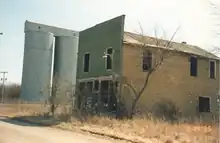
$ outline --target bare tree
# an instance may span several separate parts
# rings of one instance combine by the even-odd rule
[[[220,3],[215,3],[211,1],[210,0],[211,10],[211,14],[213,17],[215,19],[219,21],[220,19]],[[218,29],[219,27],[220,29],[220,23],[215,23]],[[219,31],[216,31],[216,34],[219,35],[220,34]]]
[[[52,84],[45,87],[47,89],[42,89],[41,93],[42,92],[43,94],[43,90],[49,91],[51,93],[49,97],[43,97],[45,106],[49,106],[49,111],[45,114],[47,115],[52,114],[53,117],[58,108],[59,108],[66,111],[64,112],[67,112],[67,108],[70,107],[69,109],[72,109],[74,97],[73,98],[74,94],[73,90],[74,86],[68,81],[65,80],[65,81],[59,78],[58,77],[56,73],[54,77],[53,76]],[[49,94],[48,92],[47,96]]]
[[[213,20],[214,21],[216,21],[216,23],[214,23],[214,26],[215,28],[213,32],[214,32],[214,37],[219,37],[220,35],[220,3],[217,3],[217,1],[214,2],[210,0],[209,2],[211,10],[211,13],[210,13]],[[220,52],[220,48],[217,46],[213,46],[213,49],[212,47],[211,52],[215,54],[219,54]]]
[[[133,96],[131,108],[131,111],[128,116],[130,118],[132,118],[135,113],[135,110],[137,103],[145,90],[147,87],[149,83],[149,79],[153,73],[161,67],[165,59],[171,56],[172,52],[174,52],[175,49],[171,49],[172,41],[174,38],[180,27],[177,28],[170,39],[168,40],[164,40],[160,38],[157,37],[157,32],[155,29],[155,38],[151,39],[154,44],[150,45],[148,44],[147,40],[150,40],[145,36],[144,35],[143,29],[140,24],[141,34],[135,36],[132,34],[127,35],[131,37],[139,42],[140,43],[135,45],[141,49],[142,53],[143,53],[150,48],[154,47],[154,50],[156,50],[157,58],[154,59],[154,64],[150,65],[147,63],[148,70],[144,73],[146,73],[144,78],[143,80],[143,84],[139,90],[135,89],[133,84],[130,82],[123,83],[123,86],[125,86],[132,90]]]

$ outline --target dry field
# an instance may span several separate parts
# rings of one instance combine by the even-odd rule
[[[106,117],[90,117],[84,122],[80,121],[76,118],[72,117],[69,123],[64,122],[54,126],[64,129],[75,130],[76,128],[80,129],[84,131],[97,132],[95,133],[105,134],[109,136],[115,136],[126,139],[131,140],[135,142],[170,143],[217,143],[220,136],[218,131],[217,124],[203,125],[199,122],[192,124],[182,123],[174,124],[170,124],[166,122],[162,121],[157,121],[152,119],[146,118],[135,118],[132,120],[117,120],[112,118]],[[17,104],[13,105],[9,104],[0,105],[0,115],[11,116],[32,115],[38,113],[42,113],[46,108],[40,105],[30,104]]]

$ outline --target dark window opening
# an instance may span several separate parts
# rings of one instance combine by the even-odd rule
[[[106,65],[106,68],[107,70],[112,69],[112,62],[113,58],[112,60],[113,49],[112,48],[108,48],[107,51]]]
[[[210,78],[213,79],[215,78],[215,62],[214,61],[210,61]]]
[[[193,76],[197,76],[197,70],[198,66],[197,68],[198,64],[197,59],[196,57],[190,57],[190,64],[191,62],[190,67],[190,75]]]
[[[110,55],[107,55],[107,59],[106,63],[107,61],[106,65],[106,69],[109,69],[107,70],[112,69],[112,59]]]
[[[108,48],[107,50],[107,54],[113,54],[113,49],[112,48]]]
[[[99,89],[99,82],[100,81],[96,80],[94,82],[94,91],[98,91]]]
[[[90,61],[90,54],[88,53],[87,52],[84,56],[84,72],[89,72],[89,68],[90,64],[89,65]]]
[[[152,53],[150,52],[144,52],[143,55],[142,63],[143,61],[142,66],[143,71],[147,71],[151,69],[152,67]]]
[[[108,102],[109,88],[109,81],[105,80],[107,81],[101,81],[101,103],[102,103],[104,108],[106,108],[108,106]]]
[[[80,93],[81,92],[83,91],[85,87],[85,83],[83,82],[81,82],[79,86]]]
[[[90,92],[92,92],[93,82],[91,81],[92,82],[87,82],[86,87],[87,87],[87,91]]]
[[[208,97],[199,97],[199,112],[210,112],[210,98]]]
[[[110,95],[109,102],[109,110],[112,111],[116,111],[117,107],[117,103],[116,105],[117,101],[116,94],[117,94],[118,82],[117,81],[115,82],[111,81],[110,84],[110,90],[109,88],[110,92],[109,90],[111,97]]]

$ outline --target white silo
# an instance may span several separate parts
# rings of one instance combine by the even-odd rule
[[[53,38],[54,40],[53,34],[48,32],[32,31],[25,31],[25,44],[24,49],[23,66],[22,77],[21,94],[20,96],[21,100],[30,101],[35,101],[44,100],[48,98],[50,94],[50,88],[52,63],[53,43]]]
[[[54,76],[53,80],[59,81],[57,82],[56,83],[56,88],[60,88],[58,90],[59,92],[52,93],[55,94],[57,96],[69,96],[73,95],[74,91],[74,86],[76,82],[77,59],[78,45],[78,37],[72,36],[60,36],[55,38],[55,44],[54,63],[54,68],[53,70]],[[53,84],[55,83],[54,81]]]

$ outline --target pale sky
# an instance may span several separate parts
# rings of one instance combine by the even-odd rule
[[[213,12],[209,4],[208,0],[110,0],[112,1],[104,0],[18,0],[0,0],[0,32],[4,32],[4,36],[0,36],[0,71],[8,71],[8,82],[15,82],[20,83],[21,79],[23,57],[24,41],[24,24],[25,20],[66,28],[79,31],[90,27],[96,24],[120,15],[125,14],[126,16],[125,30],[132,32],[140,32],[139,23],[140,22],[144,30],[144,35],[154,36],[155,29],[157,29],[159,37],[163,36],[165,38],[169,39],[178,26],[181,26],[174,40],[180,42],[185,41],[190,44],[197,45],[205,49],[210,49],[213,45],[220,46],[220,39],[214,34],[217,29],[216,23],[220,23],[217,16],[211,15]],[[211,0],[215,3],[219,2],[219,0]]]

